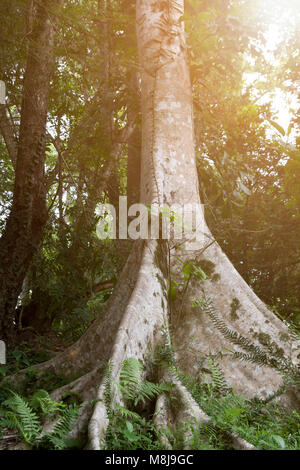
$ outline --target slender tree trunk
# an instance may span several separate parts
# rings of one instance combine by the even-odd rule
[[[32,29],[28,51],[28,57],[24,81],[19,143],[18,147],[12,208],[0,244],[0,326],[2,339],[12,340],[14,327],[13,323],[14,313],[18,297],[21,291],[23,281],[34,253],[40,242],[47,217],[45,198],[44,177],[45,142],[46,121],[48,106],[50,82],[54,58],[54,47],[57,17],[53,12],[59,8],[61,0],[47,1],[36,4],[36,15],[34,19],[30,18]]]
[[[50,361],[39,366],[41,373],[49,369],[66,375],[79,374],[80,378],[55,392],[54,396],[58,399],[67,389],[82,395],[83,399],[97,398],[103,400],[105,389],[103,369],[105,362],[111,360],[113,378],[117,381],[123,360],[134,356],[146,365],[157,347],[169,342],[169,323],[171,322],[176,361],[181,370],[193,376],[200,374],[203,366],[202,359],[209,353],[217,354],[228,383],[234,390],[247,396],[265,398],[277,390],[282,382],[281,376],[272,367],[239,362],[227,349],[239,349],[225,339],[213,325],[212,319],[208,314],[193,306],[198,298],[210,298],[217,313],[226,325],[251,340],[255,345],[265,347],[259,343],[262,338],[274,347],[282,348],[286,360],[294,360],[288,328],[266,308],[237,272],[213,238],[201,214],[204,237],[198,243],[192,231],[185,245],[178,246],[177,240],[137,240],[104,313],[89,329],[76,344]],[[147,204],[200,204],[194,147],[192,99],[183,22],[183,0],[162,2],[154,0],[137,0],[137,30],[142,82],[142,145],[141,198]],[[201,411],[186,389],[169,370],[163,368],[157,372],[161,380],[172,380],[174,384],[172,394],[177,396],[176,407],[168,406],[166,394],[157,399],[155,419],[158,425],[177,425],[189,421],[205,421],[209,418]],[[88,424],[89,448],[99,449],[107,426],[107,412],[103,401],[98,401],[91,417],[85,408],[77,429],[78,434]],[[204,281],[192,277],[184,284],[181,263],[196,262],[207,272],[208,278]],[[168,299],[170,277],[183,283],[184,287],[171,304]],[[121,401],[117,387],[112,386],[112,403]],[[236,448],[246,448],[247,444],[238,439],[233,442]]]

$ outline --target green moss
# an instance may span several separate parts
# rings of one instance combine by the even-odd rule
[[[241,307],[241,303],[240,303],[239,299],[235,298],[233,298],[230,307],[231,307],[230,316],[232,320],[237,320],[239,317],[237,313],[238,309]]]
[[[283,341],[288,341],[289,339],[289,335],[287,333],[281,332],[279,336],[280,340]]]
[[[258,335],[258,341],[264,346],[269,346],[271,343],[271,338],[269,334],[263,332],[259,332]]]
[[[268,348],[271,353],[278,356],[284,356],[284,350],[278,346],[275,342],[271,340],[271,336],[268,334],[263,332],[259,332],[257,336],[258,340],[260,343],[262,345]]]
[[[212,282],[216,282],[220,280],[221,279],[221,275],[219,273],[215,273],[215,275],[214,273],[211,279]]]

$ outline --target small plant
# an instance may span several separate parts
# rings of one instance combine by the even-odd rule
[[[204,443],[216,449],[232,449],[232,434],[238,435],[242,438],[251,443],[258,449],[281,449],[295,450],[300,448],[300,414],[296,411],[289,412],[276,401],[276,396],[267,402],[256,399],[250,400],[243,396],[234,394],[224,381],[222,372],[215,360],[210,356],[207,360],[212,381],[204,380],[198,381],[181,375],[181,379],[199,405],[211,418],[210,422],[204,424],[194,431],[194,442],[198,447]]]
[[[42,431],[41,425],[37,414],[30,406],[26,400],[15,392],[11,392],[10,397],[3,402],[2,406],[5,407],[0,410],[1,420],[1,427],[6,427],[17,430],[26,443],[31,444],[36,442]]]
[[[50,397],[47,391],[43,390],[38,390],[29,400],[10,390],[8,399],[3,401],[0,410],[0,429],[6,428],[17,431],[22,439],[32,448],[60,450],[64,449],[73,448],[77,443],[68,437],[74,426],[80,414],[80,406],[73,404],[67,405],[62,402],[57,402]],[[52,431],[47,433],[43,432],[43,422],[48,418],[55,418],[56,422]]]
[[[121,450],[135,450],[139,449],[148,450],[157,450],[162,448],[158,436],[158,432],[153,422],[138,414],[129,410],[124,407],[116,406],[114,413],[110,417],[110,424],[106,434],[106,438],[105,449]]]
[[[163,437],[167,437],[175,451],[187,446],[191,449],[198,450],[215,449],[224,450],[233,448],[232,435],[237,435],[254,445],[258,449],[280,449],[295,450],[300,448],[300,414],[296,411],[289,412],[276,401],[276,394],[267,401],[254,399],[250,400],[243,396],[233,393],[226,381],[215,356],[210,355],[205,357],[204,361],[207,365],[209,377],[204,376],[199,380],[181,375],[177,369],[173,371],[190,392],[203,411],[211,418],[210,422],[197,426],[185,423],[174,429],[157,429],[153,421],[154,406],[153,401],[160,393],[172,390],[169,384],[158,385],[143,380],[144,371],[141,363],[132,357],[124,362],[120,375],[120,381],[117,385],[125,405],[112,405],[111,392],[114,382],[111,376],[111,367],[107,368],[105,401],[109,420],[109,425],[106,436],[105,448],[117,450],[134,450],[138,449],[151,450],[163,449]],[[174,368],[170,362],[166,361],[162,353],[164,364]],[[185,434],[189,434],[188,443]]]
[[[144,369],[142,364],[136,358],[129,358],[124,361],[120,374],[120,381],[117,385],[126,401],[132,402],[135,407],[141,402],[144,404],[148,401],[153,399],[161,393],[170,390],[170,384],[157,384],[144,380],[143,379],[143,375]]]
[[[51,358],[53,356],[48,352],[40,350],[36,350],[29,347],[25,342],[21,344],[22,348],[16,347],[12,351],[8,350],[7,355],[7,364],[0,365],[0,379],[7,376],[15,373],[22,369],[30,367],[38,363],[43,362]]]
[[[235,331],[228,328],[224,321],[218,315],[211,299],[195,299],[193,305],[208,314],[214,326],[223,336],[226,339],[234,345],[240,347],[243,351],[232,351],[232,356],[240,360],[251,362],[260,366],[266,365],[276,370],[283,375],[286,381],[299,385],[300,381],[300,369],[284,358],[280,350],[274,349],[271,345],[265,344],[269,352],[266,352],[258,346],[254,344],[247,338]]]
[[[107,430],[105,447],[109,449],[119,450],[123,449],[130,450],[140,449],[149,450],[161,449],[159,436],[159,432],[150,418],[141,415],[145,411],[153,399],[163,392],[170,391],[172,385],[166,384],[156,384],[143,379],[144,371],[143,365],[136,358],[129,358],[124,361],[121,371],[119,383],[114,382],[121,394],[125,406],[116,405],[112,408],[111,401],[111,391],[113,383],[111,375],[111,364],[107,367],[105,383],[105,404],[109,420],[109,425]]]

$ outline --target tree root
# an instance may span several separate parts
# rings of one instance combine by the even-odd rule
[[[68,392],[88,401],[95,400],[94,410],[88,405],[83,406],[81,416],[72,435],[78,437],[85,435],[88,428],[87,448],[96,450],[102,448],[108,424],[107,401],[107,377],[104,372],[104,365],[110,363],[110,405],[123,404],[117,384],[123,361],[130,357],[136,358],[145,366],[153,361],[154,352],[167,341],[170,346],[168,318],[169,311],[168,288],[169,275],[166,266],[166,243],[152,240],[147,242],[137,241],[128,259],[119,281],[107,305],[104,315],[98,318],[76,344],[49,361],[35,367],[38,373],[37,380],[47,371],[64,374],[70,378],[70,383],[52,392],[53,399],[60,399]],[[197,375],[201,370],[195,358],[211,353],[217,353],[225,347],[232,348],[213,327],[209,319],[192,307],[192,299],[201,296],[203,290],[212,298],[227,324],[235,323],[232,327],[246,336],[250,325],[263,327],[277,340],[286,327],[276,318],[270,326],[265,320],[272,322],[274,315],[265,308],[261,308],[253,293],[219,250],[215,243],[205,252],[206,259],[214,264],[216,273],[221,277],[215,282],[210,277],[207,281],[191,280],[184,301],[179,297],[177,303],[172,304],[173,341],[175,348],[174,358],[180,369],[192,376]],[[155,408],[154,421],[159,429],[172,429],[181,428],[185,434],[185,448],[190,445],[192,434],[191,427],[209,422],[210,418],[204,413],[171,369],[160,366],[158,381],[173,383],[171,395],[164,393],[158,397]],[[280,378],[277,372],[270,369],[235,362],[226,355],[222,359],[222,367],[232,389],[249,396],[248,390],[271,393],[278,384]],[[230,301],[237,296],[240,302],[239,319],[233,321],[230,317]],[[253,449],[252,445],[235,435],[231,435],[233,447],[237,449]],[[187,260],[192,259],[201,264],[203,249],[199,260],[199,252],[189,252]],[[16,384],[26,378],[26,370],[12,377]],[[166,436],[162,442],[167,449],[171,444]],[[180,309],[180,322],[176,322],[176,314]],[[190,428],[184,429],[184,423],[191,424]]]

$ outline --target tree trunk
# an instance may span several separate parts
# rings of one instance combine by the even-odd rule
[[[14,328],[13,319],[18,297],[21,291],[23,281],[34,253],[40,242],[47,217],[47,212],[45,200],[44,175],[46,116],[48,108],[50,81],[53,66],[54,54],[54,46],[57,17],[53,12],[57,10],[62,0],[48,1],[37,4],[35,17],[30,40],[26,70],[24,78],[23,97],[19,140],[15,176],[14,192],[12,208],[0,244],[0,323],[1,337],[7,341],[12,341]]]
[[[268,346],[283,349],[286,360],[294,360],[291,341],[288,328],[266,308],[237,272],[213,238],[201,212],[204,239],[197,241],[193,230],[182,246],[175,240],[138,240],[135,244],[106,309],[76,344],[52,360],[38,367],[42,372],[49,369],[70,376],[70,372],[82,376],[53,394],[57,398],[67,390],[81,394],[83,399],[104,398],[105,384],[102,366],[111,360],[113,378],[117,381],[123,361],[129,357],[135,357],[147,365],[156,348],[169,342],[169,322],[171,326],[176,361],[181,370],[193,376],[199,375],[203,366],[202,360],[207,353],[219,354],[219,362],[230,386],[237,392],[247,396],[265,398],[276,391],[282,383],[281,375],[268,365],[259,367],[249,362],[238,361],[227,349],[240,350],[237,346],[227,341],[213,325],[212,316],[193,306],[198,299],[210,299],[218,315],[228,327],[268,350]],[[160,2],[153,0],[137,0],[137,32],[142,80],[142,142],[141,193],[142,201],[149,205],[200,204],[194,146],[192,98],[183,21],[183,0]],[[155,419],[158,425],[174,425],[192,420],[204,421],[208,419],[182,384],[167,370],[159,370],[161,380],[167,378],[175,383],[172,394],[177,396],[176,408],[168,409],[166,395],[159,396],[156,407]],[[99,449],[107,426],[107,415],[104,401],[98,401],[91,416],[84,412],[78,426],[78,432],[88,424],[89,449]],[[194,261],[209,275],[205,281],[192,276],[185,283],[183,279],[182,264]],[[182,281],[183,288],[171,303],[167,300],[171,277],[177,281]],[[112,387],[112,402],[121,401],[117,387]],[[235,447],[246,448],[246,443],[236,440]]]

